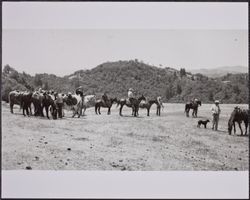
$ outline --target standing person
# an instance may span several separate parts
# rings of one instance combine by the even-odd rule
[[[221,110],[219,105],[219,101],[217,100],[215,100],[214,104],[211,108],[213,119],[212,124],[213,122],[212,127],[212,129],[216,131],[218,130],[219,114],[220,116]]]
[[[55,100],[56,106],[58,110],[58,117],[61,118],[63,117],[63,95],[61,94],[55,93],[55,97],[56,99]]]

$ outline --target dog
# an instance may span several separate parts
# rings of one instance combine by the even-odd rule
[[[200,128],[201,124],[203,124],[205,129],[206,127],[208,122],[210,122],[208,119],[206,120],[199,120],[197,126],[198,127]]]

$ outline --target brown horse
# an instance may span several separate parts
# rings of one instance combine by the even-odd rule
[[[151,100],[141,101],[139,105],[139,108],[141,108],[145,109],[146,107],[147,111],[147,116],[151,115],[150,114],[150,109],[153,104],[157,104],[158,103],[157,100],[153,99],[155,100]]]
[[[228,122],[228,132],[230,136],[232,131],[232,126],[234,129],[234,134],[236,134],[235,123],[236,122],[237,122],[241,131],[241,135],[243,135],[243,131],[241,127],[241,122],[243,121],[245,125],[245,135],[247,135],[247,131],[249,120],[249,110],[243,110],[238,107],[235,107],[232,113],[231,114],[231,115]]]
[[[95,106],[95,113],[97,114],[101,114],[100,109],[101,107],[108,108],[108,110],[107,114],[110,115],[111,113],[111,108],[113,104],[114,103],[116,102],[117,104],[117,98],[109,98],[111,99],[107,99],[105,103],[103,99],[102,101],[101,99],[96,101]]]
[[[198,101],[190,102],[192,103],[187,103],[185,106],[185,111],[183,112],[186,112],[186,116],[189,117],[189,113],[190,109],[194,109],[193,110],[192,116],[195,117],[197,117],[198,109],[199,104],[201,107],[201,102],[199,99]]]
[[[138,116],[139,106],[139,105],[142,100],[146,100],[146,99],[142,94],[142,96],[137,99],[138,98],[132,98],[131,101],[128,99],[121,99],[118,101],[117,102],[117,106],[121,105],[120,106],[120,111],[119,113],[121,117],[122,115],[122,109],[125,104],[127,107],[131,107],[132,109],[132,114],[134,117]]]
[[[33,94],[32,92],[24,92],[22,95],[21,102],[21,106],[23,109],[23,115],[26,116],[25,113],[26,110],[26,114],[29,116],[32,114],[31,111],[32,93]]]
[[[32,114],[31,107],[31,99],[32,93],[28,92],[21,92],[17,90],[16,90],[9,92],[9,99],[10,111],[13,115],[13,108],[15,104],[20,105],[20,109],[23,109],[23,114],[25,117],[25,115],[24,111],[26,110],[27,115]]]

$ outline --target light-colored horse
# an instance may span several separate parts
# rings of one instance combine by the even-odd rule
[[[82,115],[85,115],[85,112],[87,108],[94,107],[96,102],[96,95],[86,95],[85,97],[84,95],[83,106],[83,110]]]
[[[64,103],[63,108],[70,111],[74,111],[73,112],[72,118],[73,117],[77,114],[78,114],[78,118],[80,117],[82,113],[83,105],[82,97],[79,95],[74,94],[72,95],[66,95],[63,97],[63,101]],[[63,115],[64,117],[64,113],[63,111]]]

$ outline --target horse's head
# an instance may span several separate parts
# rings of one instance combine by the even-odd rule
[[[113,102],[117,103],[118,101],[116,96],[115,98],[111,98],[111,103],[115,103]]]
[[[201,101],[199,100],[198,99],[197,104],[201,106]]]
[[[144,95],[140,95],[142,96],[137,99],[140,101],[145,100],[146,102],[146,99]]]

